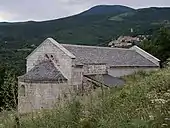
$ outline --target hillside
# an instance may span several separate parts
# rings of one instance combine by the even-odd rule
[[[118,5],[101,5],[93,7],[88,10],[83,12],[84,13],[80,13],[80,15],[86,16],[91,15],[104,15],[113,14],[111,15],[115,14],[114,15],[127,12],[134,11],[135,9],[124,6]]]
[[[170,8],[146,8],[135,10],[131,8],[123,6],[114,6],[116,5],[110,6],[105,5],[103,6],[97,6],[90,9],[80,14],[72,16],[65,18],[48,21],[37,22],[31,21],[27,22],[11,23],[0,23],[0,59],[4,62],[17,67],[23,67],[20,69],[24,69],[25,64],[24,59],[30,52],[44,40],[49,37],[55,38],[58,42],[63,43],[79,44],[92,45],[103,45],[103,46],[107,45],[109,41],[121,35],[127,35],[148,34],[152,34],[156,30],[163,24],[169,27],[170,23],[169,24],[170,18]],[[134,28],[134,32],[130,33],[130,28]]]
[[[77,96],[77,98],[74,94],[70,95],[73,97],[68,101],[60,101],[54,109],[49,111],[45,110],[30,114],[21,116],[20,119],[20,123],[22,128],[35,128],[39,127],[44,128],[81,128],[169,128],[170,126],[170,76],[170,69],[166,69],[155,72],[140,72],[127,77],[126,78],[127,84],[122,88],[113,88],[109,90],[107,89],[100,88],[97,90],[93,91],[87,96]],[[13,114],[6,114],[0,116],[0,126],[9,128],[14,126],[14,119]]]
[[[49,21],[37,22],[29,21],[31,22],[13,23],[0,23],[0,35],[1,45],[5,41],[9,42],[8,43],[7,47],[21,48],[27,43],[30,45],[34,43],[38,45],[41,41],[48,37],[52,37],[60,42],[65,43],[83,44],[94,45],[101,45],[105,44],[113,38],[115,38],[120,35],[133,34],[141,34],[146,33],[152,31],[157,28],[163,23],[170,20],[170,16],[168,15],[170,12],[170,8],[147,8],[136,10],[123,6],[111,6],[97,6],[77,15],[65,18],[54,20]],[[130,28],[134,28],[134,33],[130,33]],[[115,20],[116,18],[121,19],[123,20]]]

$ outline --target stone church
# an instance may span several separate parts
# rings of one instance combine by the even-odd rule
[[[85,88],[87,82],[101,83],[105,86],[109,87],[123,85],[124,81],[119,77],[131,74],[137,71],[142,70],[149,71],[158,69],[159,67],[160,60],[151,55],[138,47],[134,46],[129,49],[117,48],[106,47],[90,46],[74,45],[66,44],[60,44],[53,39],[52,38],[48,38],[35,49],[26,59],[26,74],[18,77],[19,92],[18,95],[18,109],[20,113],[30,112],[41,109],[46,109],[54,107],[56,103],[61,97],[65,97],[73,90],[77,89],[77,90]],[[102,80],[97,79],[97,75],[102,76]]]

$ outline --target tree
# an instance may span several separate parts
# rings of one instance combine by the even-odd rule
[[[4,89],[3,95],[4,93],[3,98],[4,108],[7,109],[16,109],[17,107],[17,89],[18,91],[17,86],[17,79],[15,75],[12,71],[9,71],[7,70],[5,75],[3,89],[4,87],[3,91]]]
[[[3,89],[4,81],[5,71],[6,71],[4,66],[0,66],[0,112],[2,110],[3,104]]]
[[[6,69],[8,68],[1,67],[0,70],[0,109],[1,107],[0,111],[2,111],[4,109],[16,109],[17,107],[17,89],[18,91],[17,86],[17,78],[14,71],[12,70]]]
[[[161,29],[154,33],[151,39],[150,40],[146,40],[142,42],[140,46],[145,50],[158,58],[163,62],[165,62],[170,56],[170,30],[168,28],[162,27]]]

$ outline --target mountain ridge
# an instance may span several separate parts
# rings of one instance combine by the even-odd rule
[[[7,46],[20,48],[25,47],[26,42],[29,45],[34,44],[38,44],[46,38],[48,37],[52,37],[62,43],[80,44],[91,45],[96,45],[105,44],[121,35],[144,34],[151,30],[153,30],[160,27],[164,20],[170,21],[170,16],[167,14],[170,13],[170,8],[165,7],[165,8],[152,7],[148,8],[135,9],[128,7],[120,5],[100,5],[91,8],[79,14],[63,18],[38,22],[36,21],[32,21],[13,23],[0,23],[0,42],[8,41]],[[134,28],[134,33],[130,33],[130,28]],[[97,9],[99,11],[94,11]]]
[[[159,9],[151,8],[147,8],[143,9],[139,9],[125,12],[115,10],[115,12],[106,14],[101,13],[100,15],[81,15],[81,13],[76,15],[64,18],[45,21],[38,22],[34,21],[30,21],[17,23],[0,23],[0,58],[1,62],[8,64],[17,69],[22,69],[22,73],[25,65],[25,57],[32,51],[23,51],[20,49],[34,49],[44,40],[49,37],[53,38],[60,43],[68,44],[91,45],[104,46],[108,46],[108,43],[112,40],[117,39],[117,37],[127,35],[131,36],[140,35],[151,35],[154,31],[159,29],[163,24],[170,28],[170,10],[166,8]],[[130,30],[133,29],[133,32]]]
[[[74,17],[79,16],[83,16],[98,15],[110,14],[114,14],[115,13],[115,9],[118,13],[122,13],[137,11],[148,10],[153,9],[160,10],[169,9],[170,11],[170,7],[155,7],[141,8],[135,9],[127,6],[121,5],[99,5],[92,7],[80,13],[73,15],[69,16],[56,19],[47,20],[39,21],[33,20],[23,21],[15,22],[11,22],[3,21],[5,22],[0,22],[0,24],[11,24],[26,23],[37,23],[48,22],[52,21],[61,20]],[[97,11],[97,15],[95,11],[97,10],[96,9],[100,11],[98,13]],[[108,13],[107,10],[107,8],[109,8],[111,9],[108,9],[109,11]],[[106,9],[106,11],[102,12],[102,11]]]
[[[136,10],[134,9],[126,6],[120,5],[98,5],[96,6],[95,6],[79,14],[80,15],[87,15],[85,16],[90,15],[98,15],[111,14],[122,13]]]

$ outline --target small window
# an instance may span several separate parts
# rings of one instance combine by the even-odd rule
[[[26,91],[25,90],[25,86],[23,85],[21,85],[20,92],[21,96],[25,96]]]
[[[45,57],[49,59],[49,56],[46,54],[45,53]]]
[[[51,59],[54,60],[54,56],[52,55],[51,54]]]
[[[63,83],[63,79],[62,78],[58,78],[58,82],[61,83]]]

